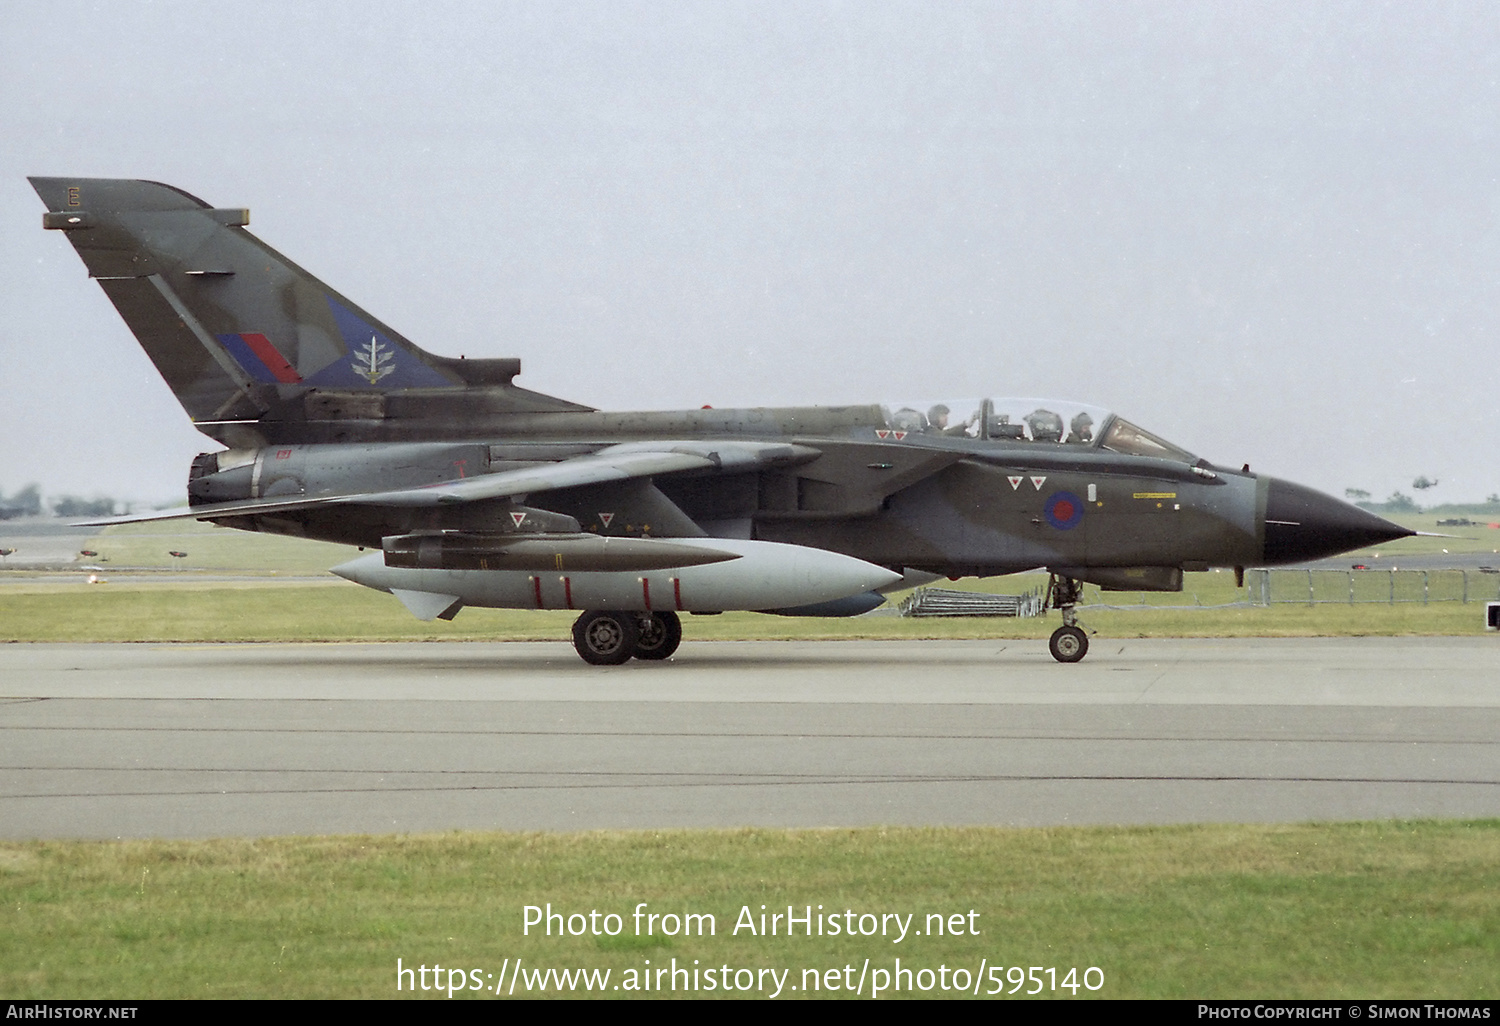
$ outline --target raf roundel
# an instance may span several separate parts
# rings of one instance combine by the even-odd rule
[[[1184,564],[1236,567],[1303,563],[1414,534],[1365,510],[1288,481],[1217,467],[1105,410],[1061,400],[994,397],[811,407],[611,413],[516,386],[519,359],[444,357],[421,348],[248,233],[248,210],[216,207],[168,185],[137,180],[30,178],[46,207],[42,227],[63,232],[174,391],[194,427],[224,448],[194,458],[186,506],[74,526],[189,518],[373,549],[333,573],[396,598],[421,620],[450,619],[467,607],[576,610],[573,644],[586,663],[606,666],[671,658],[683,636],[680,614],[752,610],[791,616],[855,616],[883,603],[915,555],[923,573],[992,576],[1049,567],[1049,604],[1063,615],[1049,648],[1060,663],[1084,659],[1088,639],[1076,620],[1084,583],[1118,584],[1121,564],[1165,571]],[[1159,504],[1191,522],[1192,531],[1173,530],[1177,517],[1153,512]]]
[[[1079,497],[1068,491],[1058,491],[1048,498],[1044,507],[1045,516],[1049,524],[1058,530],[1070,530],[1080,523],[1083,515],[1084,505]]]

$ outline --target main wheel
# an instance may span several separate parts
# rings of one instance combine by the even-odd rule
[[[1088,640],[1083,630],[1075,626],[1064,626],[1059,628],[1051,635],[1049,646],[1052,655],[1058,662],[1073,663],[1082,660],[1088,651]]]
[[[586,662],[596,665],[616,665],[625,663],[634,655],[640,634],[636,614],[624,612],[589,611],[583,614],[575,621],[572,630],[575,649]]]
[[[682,638],[682,628],[680,619],[675,612],[664,611],[638,614],[639,637],[633,653],[636,658],[646,660],[665,660],[675,652]]]

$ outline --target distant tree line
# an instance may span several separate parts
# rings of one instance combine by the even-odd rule
[[[111,516],[115,513],[117,504],[115,500],[107,498],[87,499],[75,496],[61,496],[51,500],[52,513],[58,517]]]
[[[1398,490],[1394,492],[1382,504],[1367,504],[1373,506],[1378,505],[1383,512],[1396,513],[1419,513],[1423,510],[1412,498]]]
[[[9,519],[15,517],[40,515],[42,506],[39,487],[32,483],[8,498],[0,491],[0,519]]]
[[[77,496],[65,495],[52,498],[45,504],[56,517],[107,516],[113,515],[120,504],[112,498],[99,498],[87,499]],[[8,497],[0,490],[0,520],[26,516],[38,516],[44,513],[44,502],[38,486],[33,482]]]
[[[1371,492],[1357,488],[1346,488],[1345,492],[1346,498],[1358,506],[1373,512],[1391,514],[1423,513],[1425,509],[1410,496],[1397,490],[1383,501],[1371,501]],[[1474,512],[1500,512],[1500,493],[1491,493],[1482,503],[1450,503],[1426,508],[1427,513],[1451,507],[1469,509]],[[1425,491],[1439,483],[1424,476],[1413,481],[1413,489]],[[1482,507],[1494,507],[1488,511]]]

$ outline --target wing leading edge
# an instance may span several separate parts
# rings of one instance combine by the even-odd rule
[[[688,472],[733,473],[801,463],[817,458],[818,450],[792,443],[668,441],[624,443],[600,451],[547,464],[461,478],[415,488],[345,494],[240,500],[78,522],[78,526],[101,526],[181,519],[210,519],[290,512],[330,506],[433,507],[522,496],[590,485],[606,484]]]

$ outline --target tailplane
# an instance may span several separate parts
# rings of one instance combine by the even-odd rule
[[[589,409],[513,386],[519,359],[448,359],[424,351],[246,231],[248,210],[214,207],[175,187],[149,181],[34,177],[29,180],[47,206],[43,227],[64,232],[201,432],[234,447],[293,442],[339,441],[453,433],[453,392],[465,393],[464,411],[479,415]]]

